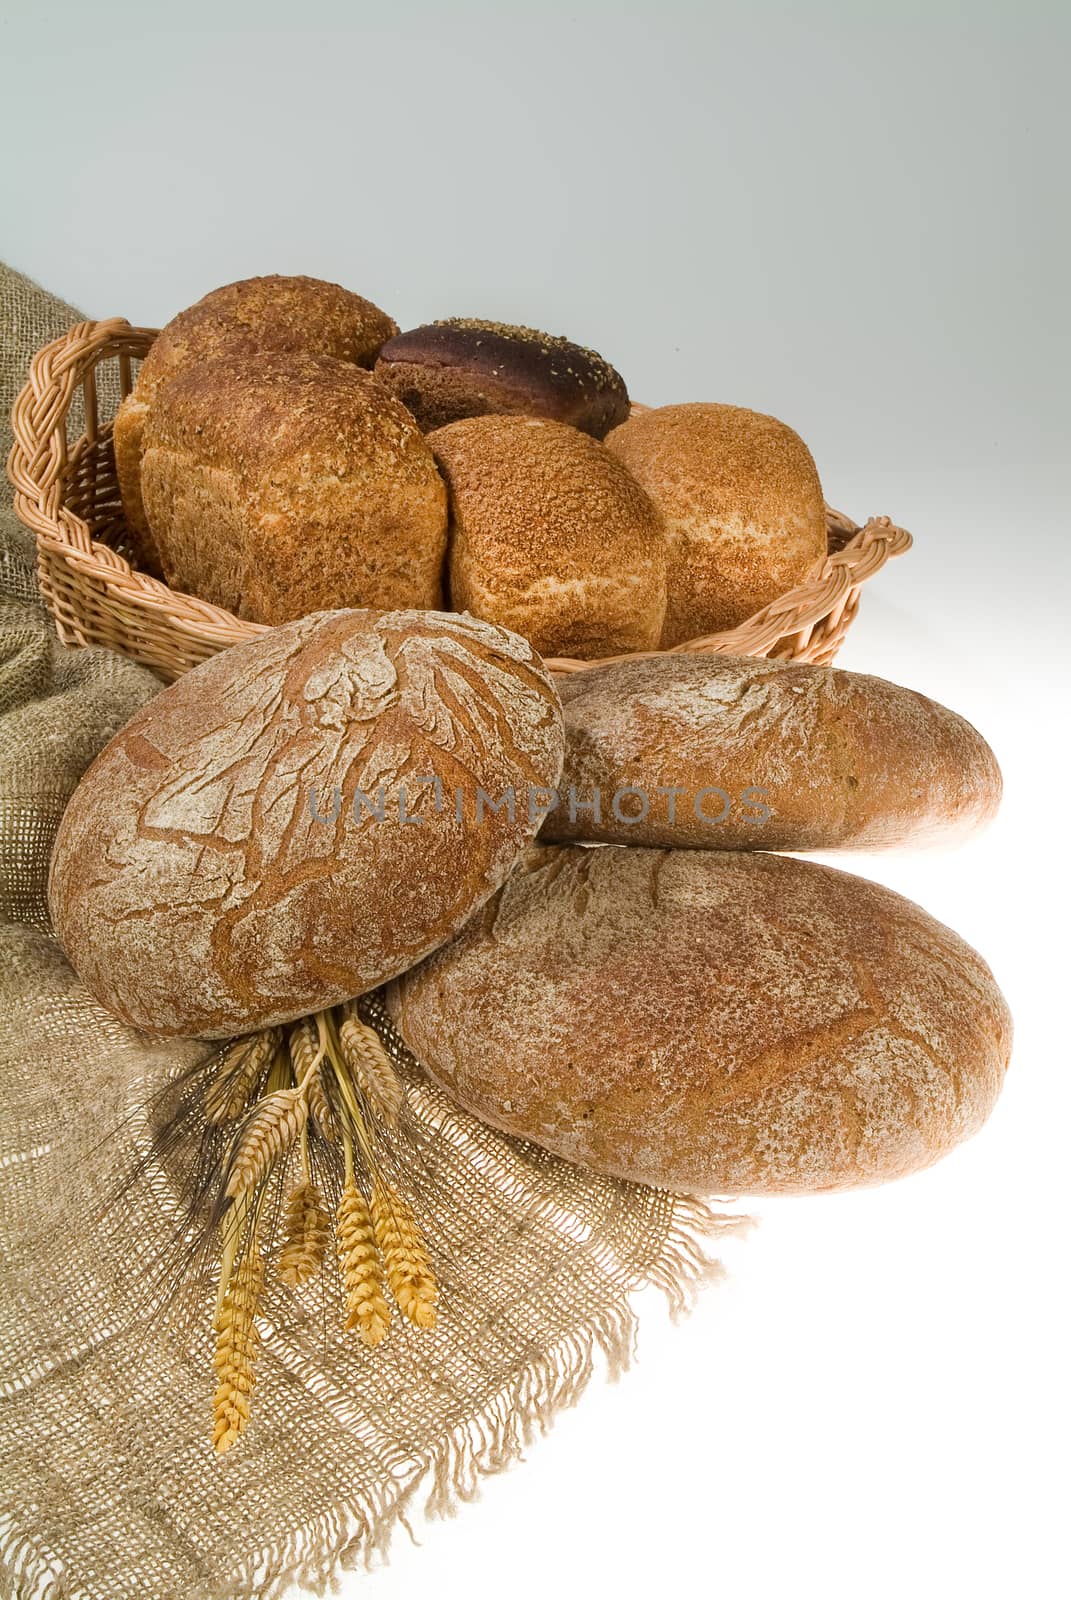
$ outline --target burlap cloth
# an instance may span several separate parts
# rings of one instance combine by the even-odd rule
[[[67,796],[96,751],[160,686],[151,675],[109,652],[61,648],[36,595],[30,544],[6,500],[0,510],[0,1034],[0,1593],[60,1600],[277,1595],[296,1582],[322,1587],[334,1571],[381,1552],[414,1494],[440,1514],[473,1493],[482,1474],[500,1469],[584,1387],[600,1352],[612,1372],[626,1364],[635,1334],[629,1291],[658,1283],[678,1306],[710,1267],[703,1244],[727,1223],[691,1201],[593,1176],[482,1127],[425,1084],[408,1058],[424,1168],[444,1198],[451,1253],[439,1326],[430,1336],[399,1328],[373,1353],[280,1287],[265,1303],[255,1419],[241,1445],[221,1462],[210,1451],[210,1301],[191,1325],[145,1298],[176,1240],[174,1175],[150,1165],[115,1205],[117,1175],[134,1172],[146,1149],[149,1121],[141,1108],[207,1048],[190,1041],[154,1047],[104,1014],[81,988],[50,934],[43,897],[51,840]],[[8,269],[0,269],[4,454],[9,406],[33,351],[77,319],[75,313]]]

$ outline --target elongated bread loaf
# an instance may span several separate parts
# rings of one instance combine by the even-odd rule
[[[446,539],[446,491],[424,439],[404,407],[363,370],[333,358],[292,352],[230,353],[194,364],[157,390],[144,428],[141,479],[144,505],[166,581],[253,621],[277,625],[320,609],[354,606],[434,608],[441,605]]]
[[[560,710],[553,688],[528,643],[493,626],[447,614],[346,611],[309,617],[219,654],[162,692],[112,740],[85,774],[63,817],[50,866],[49,905],[56,932],[81,980],[107,1009],[146,1033],[221,1037],[292,1019],[372,988],[428,953],[456,930],[504,878],[539,823],[526,791],[555,784],[563,755]],[[479,805],[484,790],[498,807]],[[499,804],[512,790],[516,806]]]
[[[957,936],[910,902],[875,884],[815,864],[767,854],[572,847],[536,849],[454,941],[391,985],[387,1001],[398,1030],[435,1080],[471,1112],[497,1127],[601,1172],[689,1192],[777,1194],[870,1185],[927,1166],[981,1127],[995,1102],[1009,1057],[1012,1022],[986,963]]]
[[[140,369],[133,390],[120,407],[114,426],[115,459],[125,515],[142,560],[149,565],[158,564],[142,501],[140,478],[143,430],[152,400],[160,386],[198,361],[232,350],[237,356],[267,349],[327,355],[370,368],[381,345],[398,331],[395,322],[371,302],[333,283],[303,276],[270,275],[236,282],[216,289],[180,313],[160,331]]]
[[[750,658],[665,655],[610,664],[558,679],[567,730],[560,800],[541,830],[543,839],[731,849],[813,850],[843,848],[868,849],[953,841],[989,821],[1001,798],[1001,773],[991,749],[970,723],[933,700],[880,679],[831,668]]]

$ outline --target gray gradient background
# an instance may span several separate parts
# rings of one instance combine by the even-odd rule
[[[419,1552],[403,1547],[368,1592],[382,1600],[422,1583],[472,1596],[710,1589],[749,1597],[1055,1593],[1060,1470],[1054,1450],[1067,1400],[1053,1263],[1063,1259],[1067,1117],[1066,958],[1068,472],[1068,7],[1054,3],[733,5],[183,6],[170,22],[146,22],[146,7],[101,0],[93,8],[4,11],[0,39],[6,62],[0,249],[11,262],[92,313],[157,324],[214,285],[256,272],[301,271],[338,280],[382,303],[403,324],[464,313],[536,324],[601,348],[644,401],[721,399],[780,414],[812,445],[830,499],[857,517],[884,511],[916,533],[916,549],[873,584],[841,662],[919,687],[969,715],[991,739],[1006,770],[1007,804],[992,832],[957,853],[842,860],[918,899],[985,951],[1010,997],[1018,1024],[1016,1066],[987,1131],[931,1173],[874,1193],[761,1207],[766,1225],[733,1259],[733,1281],[672,1334],[653,1316],[640,1369],[620,1392],[595,1391],[530,1461]]]

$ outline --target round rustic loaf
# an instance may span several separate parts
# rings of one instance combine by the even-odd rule
[[[441,605],[447,522],[446,490],[425,440],[404,407],[367,372],[331,357],[292,352],[231,353],[193,365],[157,389],[144,431],[141,476],[144,505],[166,581],[256,623],[279,624],[321,609],[353,606],[434,608]]]
[[[1008,1009],[985,963],[960,938],[908,901],[875,884],[821,866],[775,855],[609,848],[535,848],[504,886],[453,942],[389,986],[388,1007],[400,1033],[434,1079],[474,1115],[568,1159],[623,1178],[696,1193],[782,1194],[874,1184],[927,1166],[982,1126],[999,1092],[1011,1047]]]
[[[649,499],[615,457],[593,439],[564,424],[519,416],[487,416],[458,421],[426,438],[448,485],[450,516],[449,580],[452,606],[523,633],[543,655],[593,658],[657,646],[665,611],[665,542],[661,522]]]
[[[374,304],[336,284],[304,276],[269,275],[236,282],[216,289],[172,319],[157,336],[140,369],[133,390],[120,407],[114,426],[115,461],[126,520],[145,563],[156,566],[156,555],[142,502],[140,482],[142,435],[149,406],[158,387],[192,364],[228,349],[247,354],[262,349],[316,352],[370,368],[381,345],[397,331],[397,324]]]
[[[661,643],[665,647],[735,627],[800,582],[827,551],[826,519],[822,491],[812,456],[798,434],[774,418],[729,405],[694,403],[668,406],[639,413],[608,435],[607,446],[621,459],[661,511],[667,534],[667,610]]]
[[[410,410],[426,432],[468,417],[497,413],[537,415],[566,423],[599,439],[629,416],[629,400],[624,380],[601,356],[566,339],[525,327],[475,319],[450,318],[400,333],[383,344],[375,368],[376,375]]]
[[[362,993],[409,966],[447,939],[502,881],[538,825],[537,795],[558,778],[562,753],[561,713],[553,687],[527,642],[487,624],[447,614],[344,611],[309,617],[228,650],[187,674],[138,713],[89,768],[64,814],[52,857],[48,902],[56,931],[79,977],[102,1005],[130,1024],[154,1035],[230,1036],[300,1016]]]
[[[557,683],[565,716],[566,748],[559,799],[542,830],[543,839],[709,848],[789,850],[872,849],[955,841],[988,822],[997,811],[1003,786],[995,756],[976,729],[956,713],[916,692],[873,677],[831,668],[763,659],[665,654],[608,664],[564,677]]]

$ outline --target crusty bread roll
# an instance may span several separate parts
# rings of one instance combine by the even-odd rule
[[[558,679],[566,726],[566,752],[559,801],[541,831],[545,839],[730,849],[815,850],[842,848],[870,849],[953,841],[990,821],[1001,800],[1001,774],[992,751],[972,724],[920,694],[874,677],[798,663],[719,656],[662,655],[608,664]]]
[[[994,1105],[1009,1057],[1012,1027],[1007,1007],[985,963],[960,938],[907,900],[875,884],[811,863],[769,854],[538,847],[457,939],[391,985],[387,1004],[400,1033],[434,1079],[472,1113],[508,1133],[527,1138],[566,1158],[615,1176],[695,1193],[783,1194],[873,1184],[927,1166],[980,1127]]]
[[[664,647],[735,627],[800,582],[827,551],[826,519],[821,484],[810,452],[796,433],[774,418],[733,406],[700,403],[675,405],[639,413],[608,435],[607,445],[621,459],[657,505],[665,521],[668,546],[667,609],[662,641]]]
[[[115,458],[125,516],[143,561],[154,565],[155,553],[142,505],[140,481],[141,438],[149,405],[158,387],[195,362],[218,354],[226,347],[245,354],[262,349],[301,351],[331,356],[370,368],[381,345],[397,331],[397,325],[373,303],[332,283],[303,276],[272,275],[244,280],[221,287],[177,315],[158,335],[139,371],[133,391],[121,405],[114,426]]]
[[[138,713],[89,768],[63,816],[50,866],[49,907],[56,931],[81,981],[111,1013],[153,1035],[229,1036],[291,1019],[364,992],[416,961],[453,933],[505,877],[539,820],[524,791],[555,783],[563,754],[560,709],[550,681],[525,641],[482,622],[441,613],[345,611],[312,616],[229,649],[185,675]],[[499,801],[508,790],[518,790],[517,805],[480,808],[479,790]]]
[[[590,658],[655,647],[661,631],[665,607],[665,549],[662,525],[650,501],[616,458],[594,439],[562,423],[517,416],[486,416],[460,421],[427,436],[450,493],[449,576],[452,606],[519,631],[544,655]]]
[[[144,505],[166,581],[258,623],[278,624],[320,609],[350,606],[435,607],[441,604],[447,525],[446,491],[428,447],[408,412],[366,372],[333,358],[294,352],[229,353],[191,366],[156,391],[143,434],[142,485]]]
[[[409,330],[392,338],[380,349],[375,375],[403,401],[426,432],[467,417],[496,413],[536,415],[567,423],[599,439],[629,416],[629,400],[624,380],[601,356],[566,339],[524,327],[473,319],[452,318]]]

